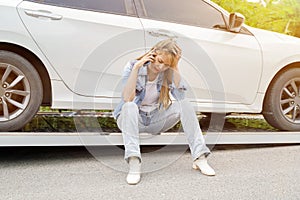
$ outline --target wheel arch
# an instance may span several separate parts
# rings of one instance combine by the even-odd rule
[[[272,79],[268,85],[267,89],[264,96],[263,104],[265,103],[268,93],[271,87],[278,78],[280,75],[289,70],[295,68],[300,68],[300,61],[296,62],[295,62],[288,64],[279,70]]]
[[[14,44],[2,42],[0,42],[0,50],[4,50],[8,51],[13,52],[25,58],[34,66],[38,73],[41,79],[43,86],[43,96],[42,105],[49,106],[51,106],[52,102],[52,94],[51,83],[50,79],[49,74],[45,66],[42,62],[34,53],[27,49],[21,46]]]

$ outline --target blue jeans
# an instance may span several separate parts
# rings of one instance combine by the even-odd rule
[[[186,100],[182,100],[180,101],[176,101],[171,104],[168,109],[164,110],[164,109],[154,111],[147,115],[144,113],[140,113],[137,105],[133,102],[129,102],[125,103],[122,107],[121,113],[117,119],[117,124],[120,129],[122,133],[125,149],[125,154],[124,158],[127,162],[129,157],[134,156],[141,158],[139,139],[139,133],[148,132],[146,133],[156,134],[167,131],[175,125],[181,120],[182,127],[187,138],[189,146],[193,160],[196,160],[199,156],[203,155],[207,156],[211,153],[209,149],[206,145],[194,110],[191,104]]]

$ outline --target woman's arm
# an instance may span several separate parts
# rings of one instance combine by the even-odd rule
[[[174,70],[173,73],[173,80],[176,87],[177,89],[179,86],[181,78],[180,73],[178,68],[178,64],[181,57],[181,49],[179,49],[177,50],[178,54],[175,57],[175,66],[173,70]]]
[[[183,100],[185,97],[185,91],[187,90],[185,82],[183,78],[182,78],[178,68],[178,63],[181,57],[181,52],[179,49],[178,52],[179,52],[175,58],[175,65],[173,69],[172,80],[172,84],[170,85],[171,91],[171,92],[173,96],[176,100]]]
[[[126,102],[134,101],[133,100],[136,94],[136,88],[138,73],[139,70],[147,61],[154,62],[153,52],[150,52],[136,62],[132,68],[132,69],[125,85],[122,93],[123,99]]]
[[[176,67],[175,69],[174,67],[173,76],[173,80],[176,87],[177,88],[178,88],[180,83],[181,77],[180,73],[178,69],[178,67]]]
[[[123,95],[123,99],[125,102],[129,102],[133,100],[135,96],[136,92],[136,87],[138,72],[140,67],[136,64],[133,67],[129,77],[128,78],[125,86],[124,87],[122,95]]]

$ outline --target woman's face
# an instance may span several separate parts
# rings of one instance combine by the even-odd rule
[[[171,55],[168,53],[163,52],[159,51],[155,52],[157,53],[155,57],[155,62],[154,62],[149,65],[149,69],[154,73],[157,74],[165,71],[171,67]]]

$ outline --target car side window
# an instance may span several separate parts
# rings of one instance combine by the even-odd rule
[[[135,0],[137,7],[139,16],[143,18],[147,18],[157,20],[189,25],[202,27],[205,28],[213,28],[217,25],[225,26],[224,19],[222,13],[207,3],[201,0],[184,0],[186,1],[178,0]]]
[[[78,9],[95,11],[100,12],[112,13],[116,14],[127,15],[135,15],[135,11],[133,7],[133,0],[108,0],[110,1],[104,0],[26,0],[29,1],[39,3],[63,7],[73,8]]]

